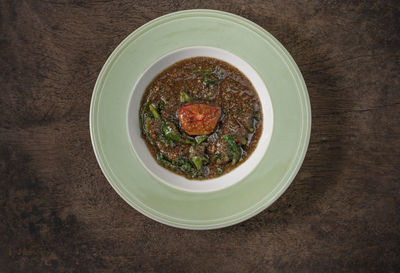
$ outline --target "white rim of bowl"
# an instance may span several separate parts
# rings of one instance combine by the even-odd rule
[[[226,50],[220,48],[207,46],[192,46],[178,49],[167,53],[160,57],[155,61],[139,76],[132,89],[126,113],[126,126],[131,146],[137,158],[144,168],[157,180],[168,186],[179,190],[196,193],[202,193],[213,192],[225,189],[238,183],[244,179],[254,171],[264,156],[269,146],[273,130],[273,110],[271,100],[266,85],[262,79],[251,65],[238,56]],[[211,57],[227,63],[233,66],[246,76],[255,89],[262,105],[263,121],[263,128],[259,140],[255,149],[247,159],[231,171],[216,178],[200,180],[190,180],[167,169],[159,165],[151,154],[140,134],[140,127],[132,128],[132,119],[138,119],[139,115],[140,103],[144,92],[157,75],[175,63],[191,57]],[[211,54],[206,55],[204,54],[197,55],[189,54],[182,58],[175,59],[172,63],[168,63],[157,70],[144,85],[144,89],[137,91],[138,85],[142,82],[144,77],[158,64],[169,57],[189,50],[193,51],[202,50],[214,51],[215,55]],[[137,136],[132,133],[139,129],[139,142],[143,141],[142,145],[147,152],[146,157],[150,156],[154,163],[151,168],[142,158],[143,154],[135,148],[134,141]],[[229,56],[243,65],[250,71],[245,72],[237,65],[226,59],[220,57],[224,57]],[[139,108],[132,114],[132,103],[136,102],[134,96],[136,92],[140,92],[138,104]],[[171,181],[155,173],[152,168],[158,169],[158,171],[169,175],[173,180]],[[248,170],[244,170],[247,166]]]

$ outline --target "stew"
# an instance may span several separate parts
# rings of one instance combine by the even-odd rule
[[[159,164],[172,171],[191,179],[207,179],[217,177],[230,171],[246,160],[255,148],[260,137],[262,126],[262,120],[261,105],[256,91],[246,76],[233,66],[223,61],[207,57],[196,57],[183,60],[172,65],[158,75],[147,87],[141,102],[140,115],[142,135],[151,153]]]

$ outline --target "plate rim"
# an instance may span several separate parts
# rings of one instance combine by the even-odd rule
[[[220,51],[225,51],[225,52],[234,56],[241,61],[246,63],[253,70],[257,77],[261,80],[266,91],[268,96],[267,103],[270,109],[270,114],[272,118],[271,123],[272,128],[266,143],[264,152],[262,152],[262,156],[252,168],[250,172],[233,183],[229,185],[222,188],[200,191],[202,190],[186,189],[180,188],[179,186],[173,185],[165,181],[161,178],[157,176],[154,172],[149,169],[140,157],[134,146],[132,142],[132,138],[129,127],[129,105],[131,105],[134,96],[134,92],[131,93],[128,101],[128,107],[126,113],[127,120],[126,121],[126,130],[130,140],[131,147],[139,161],[142,165],[154,178],[168,186],[178,190],[193,193],[210,193],[224,190],[235,185],[246,179],[246,177],[252,173],[261,162],[267,151],[272,138],[274,121],[274,112],[272,103],[269,94],[268,90],[261,76],[257,72],[252,65],[248,63],[238,56],[220,47],[208,46],[202,46],[189,46],[180,48],[169,52],[156,59],[138,78],[138,79],[134,85],[133,90],[135,90],[138,83],[146,72],[149,69],[156,63],[170,55],[175,54],[180,51],[185,51],[193,49],[208,49]],[[203,180],[199,183],[218,183],[218,181],[211,181]],[[211,57],[225,62],[226,61],[217,57]],[[263,126],[263,131],[264,129],[265,123]],[[240,165],[244,164],[244,162]]]
[[[208,229],[215,229],[230,226],[244,221],[256,215],[265,209],[277,200],[287,189],[292,183],[304,161],[310,139],[312,125],[311,114],[311,106],[308,91],[301,73],[293,58],[278,40],[267,31],[255,23],[238,15],[222,11],[206,9],[191,9],[171,13],[158,17],[144,24],[129,34],[111,53],[104,64],[97,78],[92,95],[89,113],[89,123],[92,146],[98,163],[104,175],[109,183],[122,199],[135,209],[144,215],[156,221],[173,227],[199,230]],[[264,196],[261,200],[250,207],[234,215],[225,218],[236,218],[221,222],[221,218],[210,220],[205,224],[200,224],[206,221],[197,220],[200,223],[192,223],[196,220],[187,220],[189,223],[179,223],[169,219],[176,219],[185,222],[185,220],[168,215],[168,219],[159,217],[160,212],[148,207],[154,214],[144,209],[127,198],[120,188],[116,184],[112,183],[113,179],[107,171],[102,158],[100,158],[100,149],[96,149],[98,144],[95,138],[94,125],[94,111],[97,96],[108,71],[112,66],[114,61],[118,55],[131,40],[133,36],[143,31],[146,32],[146,28],[151,25],[156,26],[163,23],[168,18],[186,14],[194,13],[195,15],[212,16],[221,19],[218,15],[222,15],[240,21],[245,27],[249,28],[259,35],[261,39],[266,40],[262,35],[266,35],[270,39],[271,45],[282,52],[283,56],[279,55],[282,59],[284,57],[288,58],[285,62],[294,78],[297,78],[296,85],[300,84],[299,88],[302,92],[302,111],[305,107],[307,120],[302,119],[302,123],[306,123],[302,128],[302,133],[304,133],[304,141],[300,141],[295,155],[299,159],[294,162],[295,166],[293,169],[289,164],[288,169],[292,171],[283,186],[279,183],[276,187],[271,190],[271,193],[275,192],[274,196],[265,201],[269,195]],[[257,206],[258,207],[250,212],[247,211]],[[281,178],[285,178],[288,172],[286,172]],[[278,186],[280,188],[276,193],[275,190]],[[140,200],[135,200],[145,206]],[[300,133],[299,139],[303,138]],[[236,20],[232,22],[238,23]]]

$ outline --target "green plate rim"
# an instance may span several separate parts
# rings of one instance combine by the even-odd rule
[[[292,57],[279,41],[264,29],[251,21],[240,16],[226,12],[214,10],[199,9],[174,12],[157,18],[143,25],[134,31],[121,42],[110,55],[104,65],[100,72],[95,85],[91,101],[89,118],[91,139],[96,158],[104,175],[117,193],[129,204],[138,211],[150,218],[161,223],[175,227],[190,229],[213,229],[225,227],[242,222],[250,218],[264,210],[280,197],[289,186],[297,174],[304,160],[309,142],[311,131],[311,107],[306,85],[299,69]],[[108,72],[109,72],[118,56],[128,44],[151,28],[182,16],[184,17],[209,16],[225,20],[230,20],[237,24],[240,24],[255,32],[260,38],[268,41],[279,54],[280,58],[284,61],[286,65],[296,82],[302,101],[303,110],[308,118],[306,120],[302,119],[302,130],[296,155],[297,159],[293,161],[279,183],[271,192],[274,196],[267,196],[249,208],[236,214],[214,220],[204,221],[187,220],[161,214],[153,209],[148,207],[139,200],[135,202],[131,200],[125,195],[124,190],[113,182],[116,177],[113,173],[112,169],[107,166],[107,162],[102,151],[101,146],[96,129],[95,117],[99,99],[99,94]],[[281,182],[285,180],[283,184]],[[226,221],[220,221],[226,219]]]

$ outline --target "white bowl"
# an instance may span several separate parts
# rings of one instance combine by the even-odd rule
[[[273,127],[273,111],[271,101],[266,87],[263,81],[257,73],[247,62],[235,55],[227,51],[214,47],[196,46],[183,48],[167,54],[160,58],[149,67],[141,76],[134,86],[128,106],[127,117],[127,126],[129,135],[133,149],[139,160],[150,173],[160,181],[176,189],[193,192],[210,192],[224,189],[237,183],[248,175],[254,170],[265,154],[271,138]],[[212,57],[227,62],[241,71],[251,82],[258,94],[261,103],[263,119],[262,133],[256,148],[247,160],[231,171],[219,177],[200,181],[196,180],[191,180],[176,174],[159,165],[153,157],[147,147],[141,135],[139,112],[141,99],[147,87],[156,76],[168,67],[177,62],[184,59],[198,56]]]

